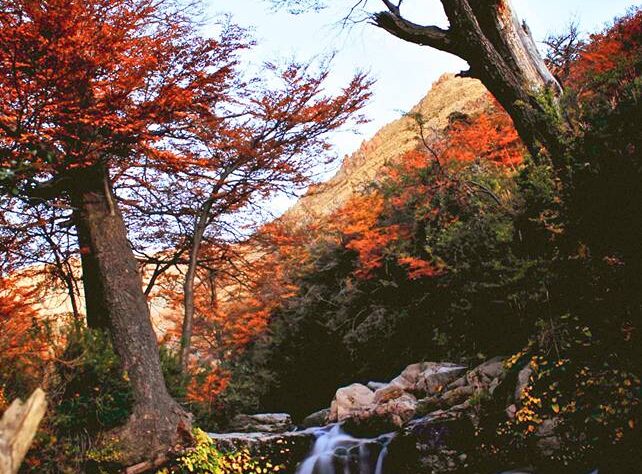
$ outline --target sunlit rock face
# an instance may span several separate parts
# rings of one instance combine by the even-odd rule
[[[473,115],[488,108],[490,104],[490,98],[484,86],[478,80],[466,78],[458,78],[451,74],[446,74],[435,83],[425,97],[405,115],[385,126],[371,139],[364,142],[356,152],[344,158],[342,165],[336,175],[326,182],[311,188],[286,214],[286,218],[303,223],[331,213],[339,208],[353,194],[376,179],[381,169],[385,164],[407,152],[422,146],[417,119],[421,115],[428,142],[435,140],[448,125],[451,114],[460,113]]]

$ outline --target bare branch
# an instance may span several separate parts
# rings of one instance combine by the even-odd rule
[[[432,47],[439,50],[456,54],[453,42],[449,31],[436,26],[425,26],[414,23],[402,17],[400,13],[399,7],[386,0],[385,3],[389,10],[376,13],[372,15],[372,23],[395,36],[406,41],[421,45]]]

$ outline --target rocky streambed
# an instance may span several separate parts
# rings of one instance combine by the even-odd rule
[[[297,428],[286,414],[241,415],[232,420],[231,433],[210,435],[220,449],[249,449],[253,454],[285,468],[281,471],[299,474],[410,474],[460,472],[470,472],[470,454],[475,451],[477,441],[475,433],[481,401],[493,400],[507,419],[514,417],[521,407],[523,392],[532,374],[528,365],[507,370],[504,359],[497,357],[471,369],[452,363],[423,362],[410,365],[397,378],[385,383],[354,384],[338,389],[328,408],[308,416]],[[560,444],[555,431],[556,420],[550,419],[540,424],[533,449],[543,458],[552,455]],[[525,469],[511,472],[533,472]]]

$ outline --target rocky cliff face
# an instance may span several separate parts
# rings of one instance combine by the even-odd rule
[[[472,114],[481,111],[489,105],[489,97],[485,88],[477,79],[458,78],[451,74],[446,74],[435,83],[427,94],[409,113],[382,128],[372,139],[364,142],[356,152],[344,158],[342,165],[336,175],[326,182],[312,187],[286,214],[285,218],[303,223],[316,217],[326,216],[338,208],[354,193],[375,180],[380,170],[385,164],[406,152],[420,147],[419,127],[416,119],[418,115],[422,117],[428,140],[433,140],[447,127],[449,116],[454,112]]]

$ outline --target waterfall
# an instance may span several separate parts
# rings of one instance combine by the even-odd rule
[[[312,429],[316,439],[311,452],[302,462],[297,469],[296,474],[383,474],[388,445],[395,434],[387,434],[372,439],[356,438],[344,432],[339,423],[325,427]]]

